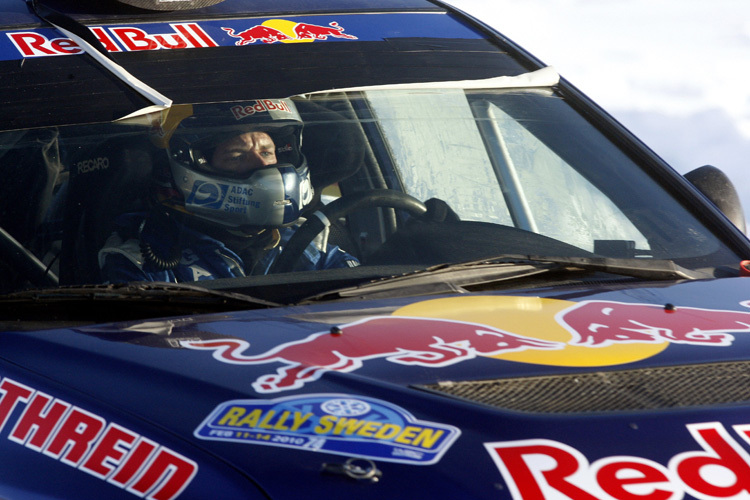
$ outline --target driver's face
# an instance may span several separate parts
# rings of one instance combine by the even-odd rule
[[[277,163],[274,142],[266,132],[248,132],[229,139],[218,145],[214,151],[211,161],[211,167],[215,170],[229,174],[240,176],[250,173],[254,170]]]

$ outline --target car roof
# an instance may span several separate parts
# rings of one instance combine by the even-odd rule
[[[393,10],[416,10],[420,11],[440,9],[434,3],[427,0],[259,0],[234,0],[230,2],[225,1],[211,6],[185,11],[150,11],[129,6],[113,0],[40,0],[42,4],[82,22],[87,22],[148,19],[154,21],[188,17],[194,19],[210,17],[279,15],[295,13],[366,12],[375,12]],[[0,27],[40,25],[40,20],[32,13],[25,0],[0,0]]]
[[[71,4],[64,13],[81,32],[94,30],[110,60],[176,104],[287,97],[312,92],[373,85],[480,79],[521,74],[541,67],[509,54],[509,49],[480,26],[447,8],[426,0],[228,0],[210,7],[178,12],[147,11],[126,6],[111,16],[97,1],[67,2],[60,0],[43,0],[43,5],[60,9]],[[121,118],[152,104],[74,45],[57,30],[34,15],[23,0],[0,0],[0,9],[11,18],[28,20],[26,25],[5,26],[0,41],[0,118],[6,130],[50,126],[107,122]],[[334,31],[326,36],[303,40],[310,43],[287,43],[241,36],[255,29],[265,29],[269,22]]]

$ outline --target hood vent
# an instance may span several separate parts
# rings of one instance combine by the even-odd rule
[[[418,388],[509,410],[539,413],[574,413],[652,410],[750,403],[750,362],[731,362],[591,373],[460,382],[440,382],[436,384],[415,386]]]

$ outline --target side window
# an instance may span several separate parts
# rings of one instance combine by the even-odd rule
[[[636,248],[648,249],[647,240],[605,194],[600,191],[524,127],[494,104],[489,104],[488,115],[497,125],[495,129],[506,153],[504,160],[505,167],[511,170],[518,180],[517,188],[527,204],[534,231],[592,252],[595,240],[619,240],[626,239],[635,241]]]
[[[367,97],[391,152],[392,159],[407,193],[423,201],[435,197],[446,201],[463,220],[485,221],[500,224],[511,225],[511,218],[495,174],[465,95],[461,90],[438,90],[431,92],[398,92],[368,91]]]

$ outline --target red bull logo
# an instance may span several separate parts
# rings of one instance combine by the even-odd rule
[[[334,21],[325,26],[305,23],[296,23],[286,20],[274,19],[238,32],[233,28],[221,27],[230,37],[237,38],[235,45],[240,46],[252,44],[259,42],[266,44],[278,43],[311,42],[317,40],[327,41],[329,37],[342,39],[357,40],[356,36],[344,33],[344,28]]]
[[[296,22],[282,19],[271,19],[245,29],[237,29],[233,27],[226,27],[227,21],[185,22],[181,23],[116,26],[95,26],[89,28],[91,32],[108,52],[141,51],[208,48],[230,45],[241,46],[258,43],[266,44],[283,43],[307,43],[334,39],[357,40],[356,36],[346,33],[344,28],[335,21],[331,21],[327,25]],[[15,53],[27,58],[84,54],[84,49],[77,44],[75,40],[62,36],[56,30],[48,28],[8,32],[6,34],[15,49]],[[0,52],[0,60],[4,56]]]
[[[182,346],[194,349],[213,350],[215,359],[227,363],[252,365],[279,362],[284,364],[275,374],[263,376],[253,383],[254,390],[261,393],[270,393],[299,388],[308,382],[318,379],[325,371],[351,372],[362,367],[363,361],[378,358],[402,365],[430,367],[443,367],[471,359],[479,355],[489,355],[528,349],[558,349],[558,345],[546,341],[523,337],[482,325],[424,318],[379,317],[368,319],[342,326],[334,333],[329,332],[317,333],[299,341],[280,345],[268,352],[257,355],[244,355],[250,347],[249,343],[238,339],[225,339],[201,341],[183,341]]]
[[[240,365],[282,364],[276,371],[259,377],[252,385],[258,393],[272,393],[300,388],[329,371],[350,372],[360,369],[368,360],[381,359],[400,365],[439,368],[471,360],[480,356],[529,363],[562,366],[604,366],[628,363],[656,355],[672,343],[714,347],[731,346],[735,333],[750,333],[750,312],[635,304],[607,301],[587,301],[576,303],[551,299],[508,297],[467,297],[433,300],[412,304],[397,311],[391,316],[369,318],[277,346],[267,352],[253,353],[249,342],[234,338],[181,342],[182,347],[212,351],[215,359],[225,363]],[[485,320],[481,323],[464,321],[465,316]]]
[[[669,305],[661,306],[650,304],[634,304],[606,301],[584,301],[560,313],[559,323],[572,334],[571,344],[599,347],[622,343],[658,343],[667,342],[684,344],[730,346],[734,338],[731,332],[750,332],[750,312],[688,308],[677,308]]]

